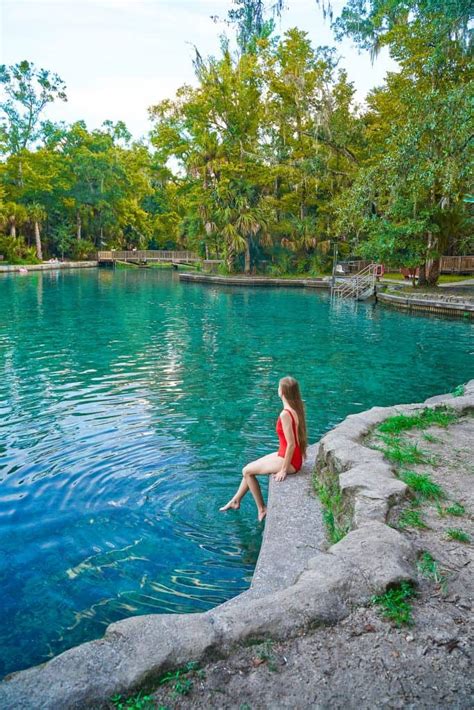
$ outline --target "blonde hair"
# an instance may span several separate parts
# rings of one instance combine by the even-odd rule
[[[305,410],[303,401],[301,397],[299,385],[295,378],[288,376],[280,379],[279,384],[282,394],[290,405],[296,412],[298,416],[298,441],[303,457],[305,457],[307,446],[307,434]]]

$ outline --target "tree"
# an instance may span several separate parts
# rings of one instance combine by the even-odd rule
[[[19,153],[40,137],[40,116],[47,104],[57,99],[67,101],[65,90],[65,85],[58,75],[44,69],[37,69],[33,63],[25,60],[17,64],[9,66],[0,65],[0,83],[6,95],[6,99],[0,103],[0,110],[3,114],[1,126],[1,133],[4,152],[12,154]]]

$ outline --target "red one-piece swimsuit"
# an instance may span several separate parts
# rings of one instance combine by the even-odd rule
[[[301,469],[303,461],[301,450],[298,441],[295,420],[293,414],[288,408],[283,411],[288,411],[292,419],[292,423],[295,443],[295,449],[291,461],[292,466],[294,467],[296,472]],[[280,416],[278,418],[276,427],[276,431],[279,439],[279,446],[278,455],[284,458],[287,448],[287,443]]]

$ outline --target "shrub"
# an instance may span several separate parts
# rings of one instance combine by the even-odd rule
[[[40,263],[36,256],[35,248],[27,246],[22,236],[20,237],[13,238],[9,236],[0,236],[0,252],[4,257],[4,261],[13,264],[31,264]]]

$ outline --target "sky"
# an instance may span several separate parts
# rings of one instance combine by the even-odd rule
[[[68,123],[83,119],[90,129],[98,128],[104,120],[124,121],[135,139],[146,136],[151,127],[147,108],[165,98],[171,98],[181,85],[195,83],[192,62],[194,44],[203,56],[219,53],[219,34],[226,29],[223,24],[216,24],[210,16],[225,17],[233,0],[0,0],[0,64],[15,64],[25,59],[60,76],[66,83],[67,103],[59,102],[49,106],[43,117]],[[338,45],[341,66],[345,68],[357,91],[356,100],[361,104],[370,89],[381,84],[387,71],[396,71],[397,64],[383,51],[372,66],[368,52],[361,53],[348,41]],[[288,28],[296,26],[308,32],[314,46],[322,45],[337,46],[328,21],[324,20],[315,0],[290,0],[281,22],[277,22],[277,34],[282,35]],[[343,0],[332,0],[335,12],[344,5]]]

